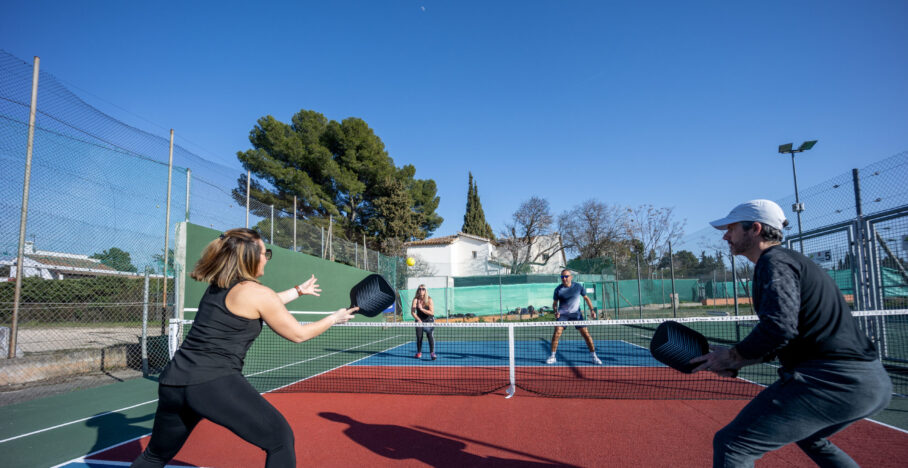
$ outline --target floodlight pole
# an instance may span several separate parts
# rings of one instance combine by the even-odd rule
[[[796,203],[791,207],[796,214],[798,223],[798,230],[800,253],[804,255],[803,237],[801,216],[801,212],[804,211],[804,205],[800,202],[797,181],[795,161],[795,153],[799,153],[811,149],[818,141],[815,140],[802,143],[799,148],[794,149],[792,144],[779,145],[779,153],[784,154],[788,153],[791,157]]]
[[[794,152],[792,152],[791,157],[793,173],[794,185],[796,201],[795,206],[795,210],[797,218],[800,250],[800,254],[804,253],[802,233],[802,228],[801,213],[804,209],[799,199],[799,194],[797,182],[796,169],[795,163]]]

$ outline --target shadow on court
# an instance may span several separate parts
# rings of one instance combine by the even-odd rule
[[[466,452],[467,444],[446,433],[444,437],[424,431],[396,425],[372,424],[360,422],[348,416],[332,412],[322,412],[318,415],[328,420],[349,425],[343,432],[354,442],[385,458],[401,461],[416,460],[435,467],[489,466],[502,467],[550,467],[557,466],[564,467],[575,466],[525,453],[512,451],[502,447],[490,445],[480,441],[469,441],[498,449],[514,452],[518,458],[504,458],[492,456],[482,456]]]
[[[111,446],[123,440],[142,436],[150,432],[148,427],[134,424],[150,421],[154,419],[154,412],[134,418],[130,418],[120,413],[114,413],[106,414],[100,413],[85,422],[85,426],[96,428],[97,433],[95,442],[88,453],[93,453]]]
[[[120,463],[128,463],[135,459],[144,449],[149,438],[137,439],[150,433],[150,427],[140,424],[154,419],[154,412],[148,414],[131,418],[119,413],[99,414],[85,422],[86,426],[96,428],[97,434],[95,443],[87,454],[92,454],[98,452],[95,456],[86,457],[85,466],[109,466],[110,459]],[[168,465],[185,466],[198,466],[175,458]],[[103,459],[103,465],[94,463]],[[121,441],[135,439],[125,443]]]

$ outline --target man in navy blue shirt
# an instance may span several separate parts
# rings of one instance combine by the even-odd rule
[[[557,321],[562,322],[584,320],[580,305],[581,296],[586,303],[592,314],[593,318],[597,318],[596,312],[582,284],[572,282],[572,273],[566,269],[561,272],[562,284],[555,288],[553,307]],[[595,347],[592,337],[585,326],[575,326],[584,339],[591,354],[591,359],[594,364],[601,365],[601,360],[595,355]],[[557,363],[556,353],[560,337],[566,327],[560,326],[555,328],[551,344],[551,355],[546,361],[547,365]]]
[[[716,346],[709,353],[690,362],[700,364],[694,371],[710,371],[722,376],[734,376],[741,367],[777,359],[781,365],[778,371],[780,379],[759,393],[738,415],[735,419],[715,435],[713,463],[715,467],[750,466],[765,453],[794,442],[819,466],[854,467],[858,466],[847,454],[829,441],[829,437],[847,426],[888,406],[892,390],[891,380],[879,359],[874,345],[857,325],[846,302],[831,276],[802,254],[780,246],[782,230],[788,223],[781,208],[770,200],[753,200],[737,206],[724,218],[711,222],[715,228],[727,231],[723,237],[728,243],[732,254],[744,256],[754,263],[753,302],[759,321],[748,336],[731,348]]]

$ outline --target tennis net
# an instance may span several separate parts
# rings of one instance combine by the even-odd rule
[[[427,336],[423,340],[421,357],[416,357],[416,331],[428,324],[366,322],[337,325],[313,340],[298,344],[280,338],[266,326],[247,354],[243,373],[260,392],[358,392],[373,393],[474,395],[500,392],[508,394],[518,393],[554,397],[632,399],[749,399],[777,378],[777,361],[743,368],[737,378],[724,378],[708,372],[685,374],[664,366],[653,358],[648,347],[656,327],[666,319],[625,320],[571,322],[560,337],[555,363],[548,364],[553,330],[565,322],[465,323],[433,323],[436,359],[432,359]],[[855,319],[876,344],[893,380],[897,396],[908,394],[908,310],[891,311],[854,312]],[[748,334],[756,323],[756,316],[712,317],[675,319],[707,336],[712,345],[733,345]],[[589,332],[602,365],[595,363],[581,334],[573,326],[582,324]],[[171,337],[180,338],[188,331],[192,321],[173,321]],[[174,352],[178,344],[174,338],[170,352]]]

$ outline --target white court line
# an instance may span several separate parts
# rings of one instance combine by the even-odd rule
[[[297,384],[304,381],[318,376],[337,369],[342,367],[350,365],[354,363],[373,356],[377,354],[383,353],[408,344],[411,342],[409,340],[407,343],[403,343],[386,349],[377,353],[367,356],[361,358],[341,365],[335,367],[297,381],[271,390],[265,393],[273,392],[289,386]],[[394,336],[379,340],[369,343],[370,344],[378,343],[393,338],[400,337],[404,335],[394,335]],[[352,349],[357,349],[355,348],[349,348]]]
[[[362,347],[367,346],[398,337],[403,335],[394,335],[396,336],[389,337],[343,350],[320,356],[288,364],[275,368],[274,368],[248,375],[248,377],[254,376],[270,372],[311,361],[357,349]],[[336,368],[348,365],[371,356],[365,356],[365,357],[349,362],[337,367]],[[311,376],[302,380],[305,380],[315,376]],[[277,388],[283,388],[287,385],[283,386]],[[392,347],[387,349],[393,349]]]
[[[866,420],[897,431],[908,434],[908,430],[893,426],[887,424],[873,419],[867,418],[863,418]],[[767,387],[767,385],[762,384],[740,377],[736,377],[736,378],[755,385],[762,387]],[[781,367],[772,363],[761,363],[761,365],[769,366],[775,368]],[[643,346],[638,345],[622,340],[615,340],[629,344],[633,346],[637,346],[643,349]],[[893,395],[901,396],[901,395],[893,393]],[[617,367],[616,365],[611,367]]]
[[[69,425],[104,416],[108,414],[118,413],[119,412],[147,404],[157,402],[157,399],[112,411],[77,420],[72,421],[25,434],[22,434],[8,439],[0,440],[1,443],[48,431]],[[143,435],[114,445],[112,445],[92,453],[63,463],[52,468],[56,468],[71,463],[80,462],[84,462],[84,458],[125,444],[147,436],[151,433],[147,433]],[[365,346],[401,336],[403,335],[397,335],[376,341],[366,344],[340,351],[327,355],[322,356],[293,364],[282,366],[285,367],[309,361],[355,349],[360,347]],[[262,394],[272,392],[281,388],[285,388],[287,385],[270,390],[266,392],[262,392]],[[257,375],[266,372],[272,371],[270,370],[254,374],[250,374],[250,376]],[[307,379],[305,379],[295,382],[296,383]],[[95,459],[90,462],[95,463]],[[392,347],[387,349],[393,349]],[[315,377],[311,376],[307,378]],[[166,466],[172,466],[171,464]]]
[[[0,443],[4,443],[10,441],[44,432],[62,427],[81,422],[97,418],[127,410],[148,404],[156,402],[157,398],[149,401],[111,411],[106,412],[80,419],[64,423],[50,427],[20,435],[1,440]]]

